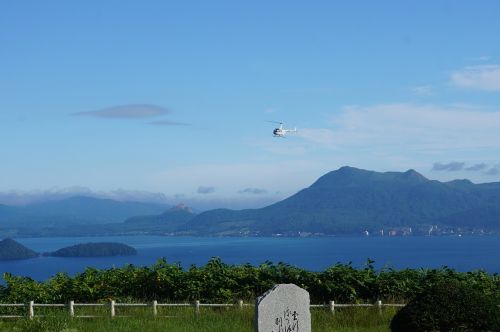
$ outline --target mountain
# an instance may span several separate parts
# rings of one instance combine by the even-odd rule
[[[174,232],[196,216],[192,209],[183,204],[179,204],[158,215],[136,216],[125,220],[122,226],[122,230],[125,230],[129,232],[136,230],[137,231],[141,230],[142,231],[161,233],[169,233]]]
[[[38,228],[28,227],[19,227],[13,232],[2,232],[11,235],[29,237],[62,236],[87,236],[120,235],[129,235],[150,234],[161,235],[174,233],[181,226],[191,219],[196,215],[190,208],[183,204],[180,204],[165,211],[159,214],[151,214],[127,218],[124,222],[104,223],[98,224],[94,223],[46,225]],[[4,231],[0,228],[0,232]]]
[[[10,238],[6,238],[0,242],[0,260],[16,260],[33,258],[39,255],[35,252]]]
[[[154,215],[138,216],[130,218],[124,221],[127,224],[151,224],[159,225],[166,224],[181,224],[186,222],[192,219],[195,215],[192,209],[187,206],[183,204],[179,204],[158,215]]]
[[[233,210],[221,209],[207,211],[198,215],[177,230],[194,234],[240,235],[244,234],[257,235],[312,233],[329,234],[358,234],[365,230],[372,232],[387,228],[409,227],[427,229],[431,225],[453,228],[461,227],[476,228],[500,229],[500,183],[474,184],[467,180],[457,180],[449,182],[442,182],[430,180],[413,170],[402,172],[375,172],[346,166],[328,173],[321,177],[309,187],[284,200],[260,209]]]
[[[0,222],[3,226],[14,227],[33,227],[37,228],[44,227],[57,227],[70,224],[96,224],[117,223],[136,215],[155,214],[160,213],[165,210],[167,206],[160,204],[136,202],[124,202],[107,199],[103,199],[81,196],[77,196],[59,200],[32,204],[24,206],[11,207],[0,206]]]
[[[210,210],[197,215],[184,204],[168,209],[162,205],[117,201],[84,197],[74,197],[69,199],[20,207],[10,207],[0,206],[0,232],[13,236],[83,236],[152,234],[242,236],[263,236],[280,234],[290,236],[314,234],[321,235],[374,233],[383,230],[417,234],[426,234],[437,227],[442,232],[500,232],[500,183],[475,184],[467,180],[458,180],[443,182],[428,179],[414,170],[403,172],[377,172],[345,166],[322,176],[310,186],[281,201],[263,208],[238,210],[220,209]],[[17,228],[9,228],[6,220],[14,224]]]

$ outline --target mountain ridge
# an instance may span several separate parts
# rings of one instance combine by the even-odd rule
[[[428,179],[413,169],[402,172],[378,172],[345,166],[321,176],[309,186],[282,200],[261,208],[236,210],[220,208],[196,214],[188,207],[182,204],[170,208],[156,206],[156,213],[140,213],[124,218],[118,222],[102,224],[66,225],[53,224],[37,230],[25,228],[14,234],[25,236],[74,236],[160,234],[166,235],[225,236],[269,236],[279,234],[290,236],[301,236],[305,234],[320,235],[362,234],[389,231],[398,233],[425,234],[437,227],[444,233],[500,232],[500,182],[475,184],[466,179],[443,182]]]
[[[470,218],[467,211],[482,210],[488,211],[488,227],[500,228],[500,216],[496,214],[496,206],[500,207],[500,186],[493,184],[484,186],[463,182],[442,182],[428,179],[414,170],[403,172],[376,172],[345,166],[322,176],[310,186],[283,200],[260,209],[234,210],[214,210],[201,213],[183,226],[182,230],[190,231],[194,234],[249,234],[260,235],[309,233],[326,234],[339,234],[360,233],[367,229],[371,232],[390,227],[424,227],[435,224],[441,224],[446,227],[482,227],[481,224],[457,218]]]

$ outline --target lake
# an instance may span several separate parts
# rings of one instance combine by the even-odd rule
[[[391,267],[396,269],[409,268],[436,268],[446,266],[462,271],[482,269],[492,273],[500,273],[500,236],[444,236],[426,237],[422,236],[402,237],[365,237],[267,238],[258,237],[246,238],[191,237],[132,236],[117,236],[111,237],[21,238],[15,240],[38,252],[48,252],[79,243],[96,242],[121,242],[136,248],[139,253],[135,256],[88,258],[41,257],[27,260],[0,262],[0,272],[9,272],[15,275],[29,276],[38,280],[44,280],[62,270],[72,275],[82,271],[88,266],[99,268],[121,267],[126,264],[132,264],[140,266],[154,264],[158,258],[165,257],[169,263],[179,262],[186,268],[192,264],[203,265],[213,256],[220,256],[225,263],[236,264],[249,263],[256,265],[263,263],[267,260],[274,262],[283,262],[314,271],[320,271],[338,262],[345,263],[351,262],[356,267],[363,267],[368,258],[374,259],[376,268]]]

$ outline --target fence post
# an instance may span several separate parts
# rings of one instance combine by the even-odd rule
[[[30,319],[33,319],[34,317],[34,301],[30,301],[29,304],[29,311],[28,315]]]
[[[243,300],[239,300],[238,303],[238,305],[239,309],[243,309]]]
[[[382,302],[383,301],[379,300],[378,299],[377,304],[379,315],[382,315]]]
[[[153,307],[153,314],[156,318],[157,314],[157,300],[154,300],[152,305]]]
[[[195,302],[195,313],[198,315],[200,312],[200,302],[201,301],[197,300]]]
[[[111,300],[110,304],[111,318],[114,318],[116,313],[115,312],[115,300]]]
[[[71,300],[69,302],[69,311],[70,317],[74,317],[75,313],[74,312],[74,302],[75,301]]]
[[[333,301],[329,301],[329,307],[332,314],[335,314],[335,301],[331,300]]]

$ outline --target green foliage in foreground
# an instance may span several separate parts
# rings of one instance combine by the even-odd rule
[[[419,294],[408,304],[394,316],[390,326],[392,332],[446,331],[500,331],[500,308],[491,296],[488,296],[474,288],[472,285],[454,280],[447,280],[430,287]]]
[[[7,286],[0,288],[0,302],[9,303],[25,303],[31,300],[40,303],[67,303],[70,299],[79,302],[93,302],[114,299],[120,302],[130,302],[158,300],[160,302],[181,302],[197,300],[210,303],[231,302],[238,300],[252,301],[277,283],[293,283],[309,291],[312,303],[326,303],[331,299],[338,303],[373,302],[380,298],[383,302],[394,301],[407,302],[424,289],[442,281],[458,280],[471,285],[482,293],[493,296],[500,304],[500,276],[478,271],[463,273],[447,268],[424,270],[407,269],[403,270],[383,269],[377,272],[369,259],[365,268],[357,269],[348,264],[338,264],[319,272],[309,271],[283,263],[274,264],[267,262],[259,266],[246,265],[227,265],[218,258],[212,258],[204,267],[192,266],[185,271],[179,263],[169,264],[163,258],[151,267],[138,267],[131,265],[103,270],[88,267],[84,272],[71,277],[64,273],[59,273],[45,282],[38,282],[26,277],[16,276],[6,273],[3,277]]]
[[[241,310],[234,308],[203,308],[197,317],[194,313],[193,308],[162,309],[159,313],[160,317],[155,318],[145,309],[136,308],[132,309],[119,309],[117,315],[130,315],[130,317],[122,317],[118,316],[113,319],[108,317],[98,318],[69,318],[68,314],[52,309],[46,309],[39,312],[47,316],[40,318],[36,318],[32,320],[26,318],[8,321],[6,320],[0,321],[0,331],[37,332],[81,332],[85,331],[100,332],[129,331],[133,332],[140,331],[157,332],[155,331],[192,332],[206,331],[211,332],[253,332],[254,309],[248,307]],[[389,331],[389,323],[395,312],[392,308],[384,309],[381,315],[374,308],[346,308],[341,310],[337,310],[334,316],[326,309],[312,309],[312,330],[325,332],[384,331]],[[78,310],[77,314],[105,314],[107,313],[83,308]]]

